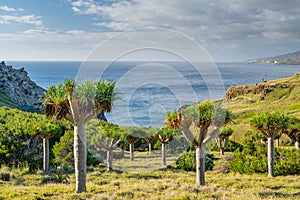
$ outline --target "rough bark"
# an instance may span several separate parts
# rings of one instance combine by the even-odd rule
[[[165,166],[166,166],[166,144],[164,143],[162,143],[162,165]]]
[[[44,173],[48,173],[49,169],[49,139],[47,138],[43,138],[43,155],[44,153],[43,158],[43,169]]]
[[[130,149],[130,160],[133,161],[134,159],[134,144],[130,143],[129,145]]]
[[[224,148],[222,148],[224,147],[220,148],[220,155],[223,156],[224,156]]]
[[[152,148],[152,144],[150,143],[148,143],[148,152],[150,156],[151,154]]]
[[[203,143],[202,146],[200,150],[200,185],[203,186],[205,185],[205,146]]]
[[[86,158],[87,160],[86,151],[86,128],[84,123],[82,123],[75,126],[74,127],[74,164],[75,168],[76,184],[76,190],[75,188],[76,193],[86,192]]]
[[[107,171],[112,171],[113,169],[113,151],[114,150],[110,149],[108,150],[107,151]]]
[[[295,148],[298,150],[300,148],[300,144],[299,141],[296,141],[295,144]]]
[[[196,185],[199,186],[204,186],[205,184],[205,147],[206,146],[202,145],[202,148],[198,147],[196,149]]]
[[[201,181],[200,180],[200,168],[201,170],[200,165],[200,147],[197,147],[196,150],[196,185],[199,186],[200,186]]]
[[[275,152],[274,143],[274,137],[272,136],[273,137],[268,137],[268,177],[274,177],[274,156]]]
[[[279,138],[275,140],[276,142],[276,147],[279,147],[280,143],[280,139]]]

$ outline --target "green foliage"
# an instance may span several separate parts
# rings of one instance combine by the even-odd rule
[[[61,166],[67,168],[73,168],[74,164],[74,156],[73,152],[74,136],[73,131],[69,130],[68,129],[62,137],[61,137],[59,142],[56,142],[53,148],[54,158],[55,156],[54,161],[60,165]],[[88,151],[87,152],[87,165],[90,166],[97,166],[100,162],[100,160],[94,157],[95,156]],[[66,171],[70,171],[69,169]]]
[[[56,122],[58,121],[50,120],[48,120],[50,119],[39,122],[36,126],[35,124],[36,129],[36,133],[41,137],[43,138],[48,137],[48,138],[56,136],[61,136],[63,132],[63,128],[64,129],[61,123]]]
[[[54,173],[49,175],[43,176],[41,180],[41,184],[54,183],[62,183],[69,184],[69,180],[70,178],[68,174],[65,174],[59,171],[58,171]]]
[[[243,149],[243,145],[237,142],[230,140],[229,140],[224,150],[226,152],[233,152],[238,149],[239,150],[241,151]],[[217,144],[214,144],[214,145],[211,150],[212,151],[220,151],[220,149]]]
[[[171,128],[167,126],[164,126],[157,132],[156,137],[160,142],[166,144],[170,143],[173,140],[174,136],[179,132],[175,129]]]
[[[299,150],[291,149],[277,149],[275,157],[275,175],[299,175],[300,173],[300,152]]]
[[[41,150],[42,146],[41,141],[34,137],[36,134],[34,126],[39,121],[45,119],[44,116],[34,113],[24,112],[19,110],[11,109],[5,107],[1,107],[0,110],[0,164],[13,165],[26,165],[31,162],[35,162],[41,158]]]
[[[265,135],[264,135],[258,131],[254,131],[248,130],[247,132],[246,130],[245,136],[248,138],[250,138],[255,141],[263,140],[267,139]]]
[[[212,101],[203,101],[199,103],[188,107],[185,112],[186,117],[190,117],[194,122],[197,127],[202,128],[206,128],[212,124],[213,125],[217,127],[220,127],[228,123],[234,119],[234,115],[228,110],[221,107],[219,104]]]
[[[248,140],[250,141],[245,142],[244,147],[242,151],[236,150],[233,155],[233,159],[230,163],[230,170],[233,172],[237,172],[242,174],[265,173],[267,172],[267,148],[265,144],[255,142]],[[284,149],[276,148],[275,155],[275,175],[287,175],[300,174],[300,151],[293,150],[289,149]]]
[[[100,166],[98,165],[102,162],[101,161],[100,159],[95,157],[90,151],[87,151],[87,166],[91,166],[93,167]]]
[[[283,132],[286,134],[287,134],[290,139],[294,142],[298,141],[299,143],[300,139],[300,120],[298,118],[292,117],[290,118],[289,119],[289,123],[287,129]]]
[[[97,90],[96,97],[96,102],[100,104],[107,103],[111,103],[114,101],[119,99],[119,93],[116,89],[116,83],[112,81],[104,81],[100,82],[100,81],[96,83],[96,92]],[[108,111],[110,111],[109,109]]]
[[[106,112],[110,112],[112,108],[113,102],[118,99],[119,94],[116,89],[116,84],[112,81],[99,81],[101,80],[93,81],[86,81],[81,83],[77,83],[72,79],[67,79],[63,84],[53,85],[49,87],[44,98],[43,105],[44,103],[44,111],[47,116],[53,116],[59,120],[63,118],[68,119],[72,124],[76,123],[73,118],[69,116],[71,112],[70,113],[71,102],[78,104],[83,112],[90,112],[95,109],[97,113],[102,111]]]
[[[267,172],[267,149],[265,144],[258,143],[254,143],[254,142],[249,140],[245,142],[244,146],[242,151],[236,150],[233,155],[233,159],[230,163],[230,170],[234,172],[250,174],[255,173],[262,173]]]
[[[233,133],[233,129],[229,127],[224,127],[226,128],[222,128],[220,134],[219,133],[221,139],[222,138],[223,138],[231,136]]]
[[[176,161],[176,167],[180,169],[182,169],[186,171],[196,171],[196,155],[195,151],[191,151],[193,152],[184,152],[180,155]],[[205,171],[212,170],[214,166],[214,162],[215,158],[213,154],[209,153],[207,153],[205,157]]]
[[[65,132],[65,133],[60,139],[60,141],[55,144],[53,148],[53,150],[55,158],[55,162],[60,163],[61,166],[66,165],[73,166],[74,162],[73,154],[73,150],[74,136],[73,131],[69,130]]]
[[[258,115],[254,116],[250,122],[250,123],[253,127],[259,131],[267,137],[275,136],[275,135],[280,133],[284,131],[287,128],[289,120],[282,112],[267,112],[263,113],[259,113]]]
[[[10,181],[11,177],[10,178],[10,173],[5,172],[1,172],[0,175],[2,181]]]
[[[125,132],[121,129],[118,125],[107,122],[100,120],[91,120],[87,127],[87,137],[89,141],[91,144],[96,142],[99,141],[109,142],[111,139],[115,140],[124,139],[126,136]]]
[[[200,127],[205,128],[209,126],[211,121],[212,115],[212,102],[210,101],[204,101],[194,105],[193,105],[187,108],[185,112],[185,114],[186,116],[191,118],[195,123],[197,127]]]
[[[168,112],[166,119],[166,124],[167,126],[176,130],[178,130],[180,126],[180,122],[177,111],[175,110],[172,112]]]

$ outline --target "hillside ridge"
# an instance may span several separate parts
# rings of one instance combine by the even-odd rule
[[[268,64],[285,65],[299,65],[300,63],[300,49],[299,51],[288,53],[286,54],[269,57],[263,58],[259,58],[247,60],[248,63],[251,64]]]
[[[6,65],[3,60],[0,64],[0,106],[3,105],[14,108],[18,108],[22,110],[31,111],[41,112],[42,110],[41,100],[45,93],[45,90],[39,86],[33,81],[30,78],[24,68],[15,69],[10,65]]]

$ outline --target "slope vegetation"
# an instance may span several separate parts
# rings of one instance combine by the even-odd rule
[[[253,115],[260,112],[278,111],[282,111],[287,115],[296,117],[300,118],[300,74],[299,72],[292,76],[292,77],[269,81],[267,82],[262,82],[258,84],[243,86],[233,86],[229,87],[226,93],[225,97],[225,101],[226,107],[234,113],[237,117],[233,126],[235,129],[235,133],[237,137],[242,139],[241,135],[248,130],[251,129],[249,122]]]

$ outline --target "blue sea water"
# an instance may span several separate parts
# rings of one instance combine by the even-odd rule
[[[108,120],[122,125],[162,126],[167,112],[179,108],[181,105],[193,103],[206,99],[222,98],[228,86],[235,85],[244,85],[258,83],[262,80],[272,80],[290,76],[300,70],[300,66],[292,65],[264,65],[241,63],[216,63],[216,67],[203,63],[195,68],[191,63],[175,62],[116,62],[108,64],[103,62],[91,63],[88,64],[76,61],[10,61],[5,63],[16,68],[24,67],[33,81],[45,89],[51,85],[61,83],[67,78],[89,77],[113,80],[116,81],[120,94],[121,100],[117,101],[112,112],[107,115]]]

